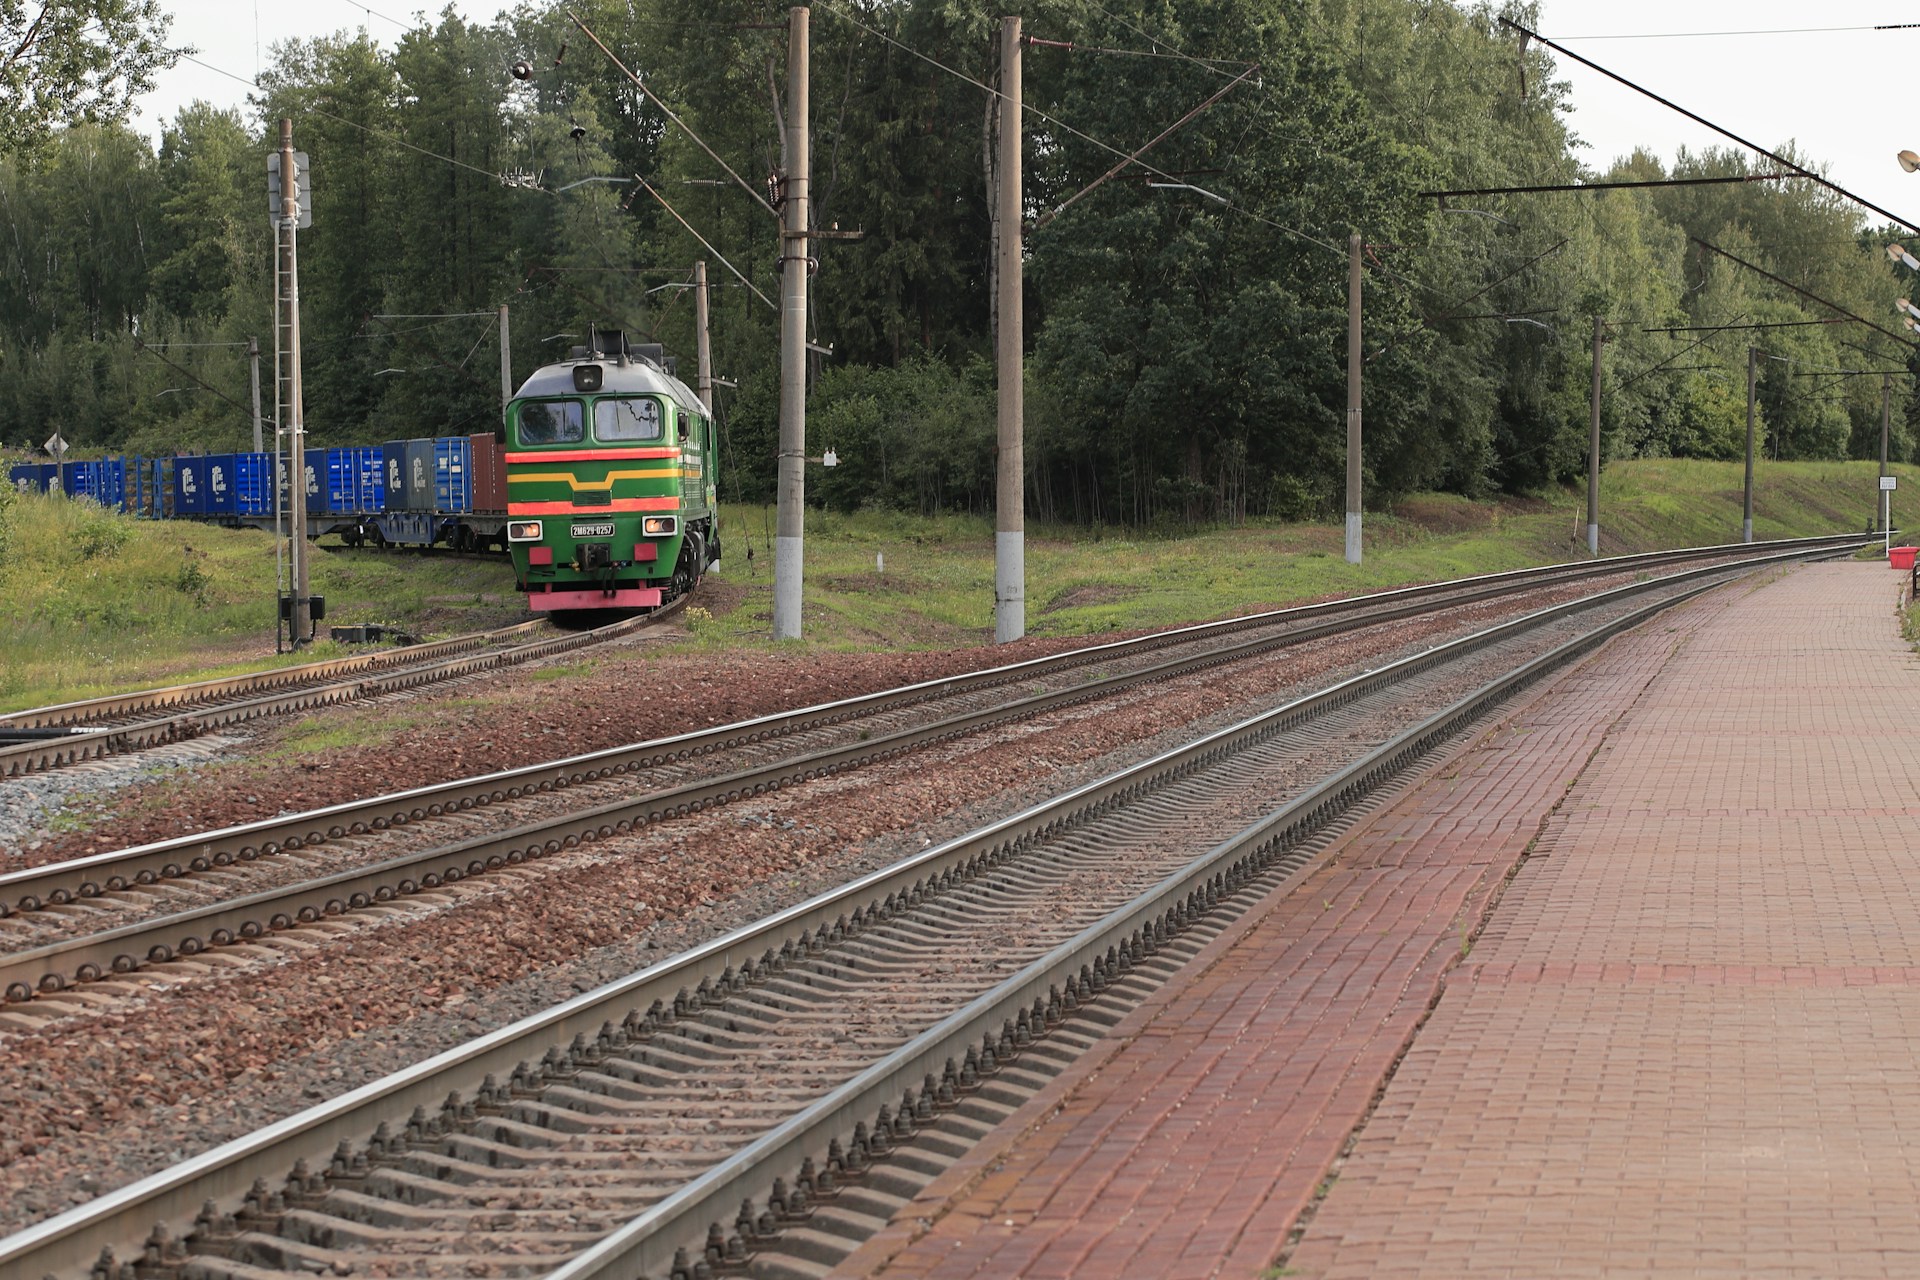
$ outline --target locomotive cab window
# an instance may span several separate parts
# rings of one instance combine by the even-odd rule
[[[641,397],[628,398],[604,398],[597,401],[594,408],[594,428],[596,438],[602,442],[647,440],[658,440],[663,434],[661,407],[655,399]]]
[[[518,418],[518,438],[521,445],[533,445],[578,443],[584,439],[584,421],[580,402],[570,401],[531,401],[520,404]]]
[[[683,447],[696,450],[700,449],[700,419],[684,414],[680,419],[680,439]]]

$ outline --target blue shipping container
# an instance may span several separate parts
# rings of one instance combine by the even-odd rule
[[[95,497],[101,484],[100,463],[96,460],[85,460],[59,463],[61,490],[71,497]]]
[[[232,505],[219,508],[246,516],[274,515],[274,455],[263,452],[244,452],[232,456],[232,469],[226,478],[232,490]]]
[[[45,469],[41,464],[25,463],[12,466],[9,471],[9,481],[16,489],[32,492],[46,492],[46,478]]]
[[[382,455],[382,510],[406,510],[405,487],[407,441],[390,441],[380,446]]]
[[[306,510],[309,515],[328,513],[329,509],[326,502],[327,451],[323,448],[307,449],[303,469]]]
[[[430,437],[405,441],[405,455],[404,494],[401,509],[416,512],[430,512],[434,510],[435,441]]]
[[[99,495],[101,500],[116,509],[125,510],[128,506],[128,461],[123,457],[104,460],[102,464],[102,483]]]
[[[359,459],[358,510],[365,512],[375,512],[384,510],[386,493],[384,451],[382,446],[363,446],[354,449]]]
[[[466,436],[435,439],[434,509],[441,514],[463,514],[472,510],[471,443]]]
[[[205,513],[229,515],[236,513],[235,455],[231,454],[209,455],[205,458],[205,480],[206,484]]]
[[[209,509],[208,457],[183,457],[174,459],[174,511],[177,516],[194,516],[206,514]]]
[[[323,450],[324,465],[320,473],[324,481],[318,484],[317,505],[311,509],[330,514],[352,513],[358,510],[360,460],[356,449],[349,447],[334,447]]]
[[[150,461],[150,482],[145,496],[146,514],[153,518],[167,518],[174,514],[174,497],[169,480],[171,459],[155,458]]]

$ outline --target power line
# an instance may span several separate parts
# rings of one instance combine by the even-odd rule
[[[1603,41],[1616,40],[1759,36],[1793,34],[1844,33],[1898,30],[1920,28],[1920,23],[1896,23],[1872,25],[1711,31],[1620,33],[1595,34],[1558,37],[1564,41]]]
[[[200,377],[189,369],[169,359],[158,350],[136,337],[133,340],[137,350],[142,350],[152,355],[168,366],[243,413],[252,413],[251,407],[242,404]],[[271,418],[263,417],[262,422],[272,422]]]
[[[1849,319],[1873,329],[1913,349],[1920,349],[1920,345],[1876,323],[1859,316],[1846,309],[1788,281],[1719,247],[1697,237],[1690,237],[1692,242],[1758,274]]]
[[[567,16],[628,80],[674,124],[690,137],[716,164],[770,214],[778,220],[781,215],[765,197],[743,179],[696,133],[655,94],[641,78],[628,69],[584,22],[577,14],[568,8]]]
[[[1021,43],[1031,47],[1050,48],[1068,52],[1089,53],[1099,55],[1120,56],[1187,61],[1224,76],[1232,69],[1250,67],[1255,64],[1221,59],[1201,60],[1178,52],[1170,53],[1146,50],[1130,50],[1088,45],[1070,41],[1059,41],[1029,35],[1021,37]]]
[[[1454,197],[1589,191],[1602,190],[1733,184],[1775,181],[1799,176],[1784,173],[1729,175],[1729,176],[1598,182],[1426,191],[1418,193],[1423,197],[1443,200]]]
[[[890,45],[998,99],[1005,100],[1001,91],[936,59],[865,23],[843,10],[840,5],[824,0],[817,7],[870,34]],[[1278,230],[1344,258],[1347,250],[1310,234],[1235,204],[1226,197],[1196,184],[1184,184],[1219,201],[1228,209],[1261,224]],[[1030,104],[1022,103],[1022,111],[1115,157],[1125,158],[1128,154],[1120,148],[1084,132]],[[1143,160],[1135,159],[1134,163],[1154,175],[1171,181],[1173,175]]]
[[[1714,329],[1667,358],[1619,383],[1619,389],[1623,390],[1641,379],[1661,370],[1701,346],[1717,333],[1721,329]],[[1725,328],[1743,320],[1745,316],[1744,312],[1735,317]]]
[[[1743,324],[1731,324],[1716,326],[1658,326],[1642,328],[1641,333],[1669,333],[1703,332],[1717,333],[1735,329],[1752,330],[1809,326],[1828,326],[1846,323],[1846,318],[1837,316],[1808,320]]]
[[[496,181],[500,179],[500,174],[418,146],[392,134],[334,114],[309,103],[304,109],[309,113],[361,131],[371,137],[376,137],[417,153],[481,175]],[[268,91],[257,81],[231,72],[184,52],[179,55],[185,60],[246,85],[263,93]]]
[[[636,175],[636,181],[664,207],[699,243],[716,257],[731,272],[770,308],[778,310],[777,306],[708,241],[681,215],[673,207],[652,183]]]
[[[1741,137],[1658,94],[1538,34],[1502,15],[1498,20],[1501,25],[1510,28],[1639,93],[1805,178],[1911,231],[1920,233],[1920,227],[1901,218],[1779,154]]]

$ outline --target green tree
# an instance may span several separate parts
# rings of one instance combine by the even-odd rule
[[[153,0],[0,0],[0,155],[41,146],[51,135],[55,125],[85,121],[104,124],[125,120],[134,98],[151,88],[153,73],[173,66],[182,51],[167,49],[164,38],[171,19]]]

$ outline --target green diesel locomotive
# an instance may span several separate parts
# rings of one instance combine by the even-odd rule
[[[710,416],[696,394],[674,376],[660,346],[630,344],[621,331],[597,330],[564,361],[541,368],[526,380],[508,406],[503,427],[507,493],[507,538],[518,584],[534,612],[656,609],[686,594],[719,558],[714,431]]]

